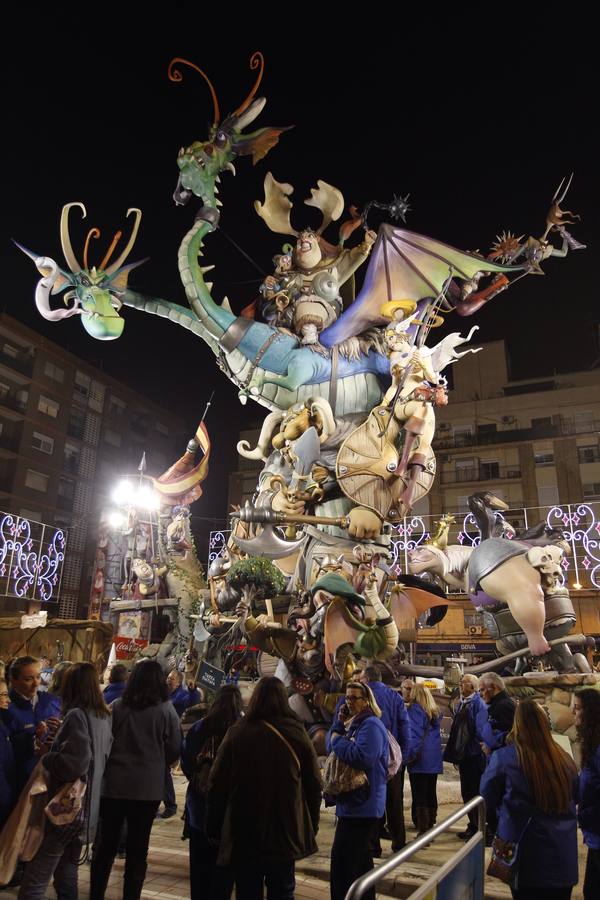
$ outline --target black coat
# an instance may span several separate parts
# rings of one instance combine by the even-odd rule
[[[315,838],[318,828],[322,786],[316,753],[300,720],[287,717],[268,721],[288,740],[298,759],[300,768],[286,744],[262,721],[242,721],[230,728],[221,744],[211,771],[206,814],[207,836],[220,842],[218,864],[223,865],[239,865],[251,859],[256,866],[304,858],[318,850]]]

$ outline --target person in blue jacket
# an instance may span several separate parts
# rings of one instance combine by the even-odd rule
[[[11,703],[9,714],[11,725],[11,738],[16,761],[16,788],[18,793],[23,788],[30,776],[37,761],[35,753],[35,735],[44,736],[48,729],[46,724],[47,720],[61,717],[61,699],[51,694],[39,690],[41,681],[41,666],[39,660],[32,656],[23,656],[12,661],[9,671],[10,679],[10,697]]]
[[[186,709],[200,702],[200,692],[194,688],[189,688],[183,685],[183,674],[176,669],[169,671],[167,679],[167,686],[169,698],[175,709],[180,720]],[[175,815],[177,811],[176,797],[170,765],[165,772],[164,797],[164,810],[156,815],[160,818],[167,819]]]
[[[568,900],[578,879],[577,825],[575,807],[578,785],[577,770],[571,757],[553,740],[547,712],[533,700],[525,699],[517,705],[513,727],[506,740],[506,745],[493,753],[481,781],[480,790],[486,802],[488,823],[499,839],[518,844],[514,863],[515,873],[511,886],[513,900]]]
[[[109,684],[104,688],[103,695],[104,701],[108,706],[115,700],[122,696],[126,687],[128,675],[128,670],[126,666],[120,662],[112,666],[109,676]]]
[[[586,688],[576,693],[573,704],[573,709],[578,736],[582,749],[582,766],[580,774],[578,803],[578,819],[588,851],[583,891],[584,900],[597,900],[600,896],[600,692],[592,688]]]
[[[8,710],[10,702],[10,696],[6,682],[0,680],[0,832],[8,819],[16,801],[15,785],[16,769],[15,760],[10,735],[10,720],[8,714]]]
[[[373,868],[372,837],[385,810],[389,742],[386,729],[381,719],[381,711],[368,685],[357,681],[347,683],[344,703],[339,707],[326,741],[327,750],[352,767],[366,772],[369,786],[360,792],[340,795],[336,805],[337,822],[331,853],[330,882],[332,900],[343,900],[352,882]],[[373,890],[364,895],[369,900],[374,900],[375,894]]]
[[[484,751],[488,756],[504,744],[507,736],[513,726],[516,704],[506,691],[504,680],[496,672],[486,672],[479,679],[479,693],[485,705],[480,708],[477,717],[477,730],[481,740],[485,747]]]
[[[385,817],[387,832],[380,826],[380,837],[392,840],[391,851],[397,851],[403,848],[406,842],[406,835],[404,817],[404,785],[406,762],[411,757],[412,743],[410,720],[404,701],[399,692],[383,683],[381,668],[376,665],[368,665],[363,670],[358,680],[368,684],[381,711],[381,720],[386,728],[397,740],[401,748],[403,764],[395,775],[388,781]],[[381,848],[376,840],[375,847],[376,855],[381,855]]]
[[[466,803],[471,799],[479,794],[480,780],[486,766],[486,757],[482,751],[481,744],[483,737],[478,733],[477,724],[483,716],[488,722],[488,712],[487,707],[478,692],[479,682],[477,676],[470,674],[463,674],[460,680],[460,686],[461,698],[455,710],[452,728],[459,721],[457,717],[462,710],[466,713],[470,727],[470,738],[464,750],[463,758],[458,761],[462,801]],[[465,831],[459,832],[457,836],[465,841],[470,839],[477,831],[477,810],[468,814],[469,824]],[[452,730],[449,738],[452,740]]]
[[[174,706],[180,719],[186,709],[199,703],[201,698],[198,689],[188,687],[183,685],[183,674],[174,668],[169,674],[167,678],[167,685],[169,693],[169,699]]]
[[[419,836],[435,825],[437,814],[437,776],[443,772],[442,752],[440,726],[441,715],[430,691],[422,683],[417,683],[412,692],[412,701],[408,709],[412,736],[412,752],[407,764],[412,793],[412,817]]]
[[[186,798],[185,813],[186,829],[189,839],[190,877],[190,900],[225,900],[231,896],[234,880],[233,873],[229,868],[217,866],[218,846],[210,842],[206,834],[205,822],[206,812],[206,797],[194,789],[193,775],[198,771],[199,755],[205,753],[214,760],[218,749],[229,728],[239,720],[242,714],[243,704],[239,688],[231,683],[219,689],[206,716],[191,727],[185,739],[181,759],[181,767],[189,782]]]

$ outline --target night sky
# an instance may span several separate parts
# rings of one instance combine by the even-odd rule
[[[231,244],[227,236],[240,245],[266,275],[284,239],[270,232],[252,210],[267,171],[295,186],[293,222],[317,225],[319,215],[302,204],[319,177],[339,187],[349,205],[411,192],[407,227],[464,249],[486,251],[500,229],[539,236],[553,193],[563,175],[576,171],[566,207],[582,214],[582,223],[569,228],[589,249],[545,263],[546,277],[526,277],[467,321],[451,317],[444,332],[480,324],[479,340],[507,339],[514,378],[587,367],[598,359],[597,323],[600,318],[594,265],[598,244],[597,65],[583,50],[584,24],[550,22],[528,30],[524,24],[482,25],[479,34],[447,19],[434,22],[432,8],[415,24],[374,21],[366,5],[360,14],[336,12],[325,22],[316,6],[280,8],[274,15],[237,18],[232,7],[219,6],[220,17],[207,21],[201,5],[171,4],[157,15],[140,5],[138,23],[124,23],[114,7],[101,5],[92,13],[16,13],[22,20],[3,59],[3,307],[11,315],[138,390],[180,411],[194,429],[212,389],[217,393],[207,424],[214,444],[214,460],[204,498],[193,508],[198,515],[225,515],[228,469],[235,465],[235,443],[239,428],[264,416],[257,405],[239,406],[236,388],[221,375],[207,346],[173,323],[126,308],[124,336],[112,343],[93,342],[76,318],[55,325],[39,318],[32,299],[37,276],[33,264],[8,242],[11,237],[63,264],[59,235],[60,208],[67,201],[81,200],[89,215],[79,230],[75,211],[71,233],[79,256],[87,229],[96,224],[103,232],[96,251],[98,263],[130,205],[144,211],[140,233],[130,260],[151,257],[129,280],[135,289],[186,304],[176,265],[177,246],[191,223],[198,203],[177,209],[172,199],[177,177],[176,155],[181,146],[206,137],[212,110],[208,89],[191,69],[179,85],[167,81],[169,59],[181,55],[199,64],[214,82],[224,115],[239,105],[254,82],[247,61],[256,48],[266,54],[266,73],[259,93],[269,100],[256,125],[296,125],[255,168],[248,157],[237,162],[237,178],[223,176],[221,232],[210,237],[205,246],[205,263],[216,263],[214,296],[228,295],[236,312],[253,299],[262,276]],[[325,235],[336,240],[335,226]]]

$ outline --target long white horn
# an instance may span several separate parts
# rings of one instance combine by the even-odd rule
[[[71,272],[76,273],[82,271],[82,267],[77,260],[73,251],[68,226],[68,222],[69,212],[71,208],[77,206],[82,210],[82,218],[86,218],[87,213],[84,204],[80,202],[72,202],[64,205],[61,213],[60,230],[61,243],[65,259]]]
[[[256,448],[251,451],[249,442],[245,440],[238,441],[237,450],[240,455],[248,459],[266,461],[272,450],[270,443],[275,428],[282,420],[285,414],[281,411],[275,411],[268,414],[263,423]]]
[[[54,260],[46,257],[41,257],[34,260],[38,269],[49,269],[48,274],[41,278],[36,286],[35,297],[36,306],[42,317],[49,321],[59,321],[76,314],[81,314],[82,310],[79,307],[79,300],[76,300],[76,305],[68,309],[51,309],[49,301],[49,294],[57,278],[59,271],[57,264]]]
[[[335,420],[330,403],[324,398],[311,398],[308,402],[310,406],[311,415],[314,415],[313,410],[317,410],[322,417],[323,425],[323,431],[322,438],[325,438],[335,432],[336,428]]]

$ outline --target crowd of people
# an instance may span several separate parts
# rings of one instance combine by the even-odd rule
[[[463,675],[446,751],[442,747],[440,711],[429,688],[406,678],[400,691],[383,683],[380,667],[369,665],[354,673],[343,694],[331,697],[336,705],[326,743],[329,757],[359,776],[356,787],[338,792],[332,800],[315,750],[304,724],[290,706],[285,685],[275,676],[258,680],[245,710],[238,686],[226,684],[214,696],[209,709],[182,737],[181,717],[201,696],[176,670],[166,675],[158,662],[144,659],[132,666],[114,665],[104,691],[93,663],[59,664],[42,691],[39,660],[27,655],[11,661],[7,681],[0,681],[0,883],[18,884],[21,900],[43,899],[51,880],[60,900],[76,900],[78,865],[90,855],[90,900],[104,899],[115,856],[124,856],[123,898],[135,900],[142,895],[152,825],[157,816],[170,817],[176,804],[170,769],[179,759],[188,783],[184,818],[190,858],[190,895],[193,900],[227,900],[235,889],[237,900],[260,900],[265,889],[270,900],[291,900],[295,893],[295,862],[315,852],[324,787],[326,803],[335,802],[336,824],[331,854],[330,883],[332,900],[342,900],[354,880],[371,869],[386,839],[397,852],[408,842],[403,808],[406,771],[412,792],[412,822],[417,836],[429,832],[437,818],[437,781],[445,760],[457,765],[463,801],[481,794],[487,803],[486,843],[512,848],[512,896],[518,900],[568,900],[578,879],[577,816],[588,851],[583,893],[586,900],[600,896],[600,692],[588,687],[574,694],[573,712],[582,750],[582,768],[554,741],[546,709],[529,699],[513,702],[498,674]],[[39,837],[24,866],[16,861],[24,833],[23,818]],[[458,837],[468,841],[478,829],[474,815]],[[37,807],[43,828],[34,819],[40,776],[46,792]],[[392,769],[393,743],[399,747],[403,761]],[[72,803],[72,816],[51,815],[54,808],[66,809]]]

